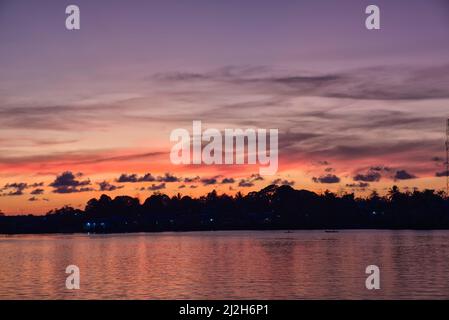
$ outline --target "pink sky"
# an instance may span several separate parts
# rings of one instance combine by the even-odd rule
[[[449,7],[445,1],[407,1],[407,10],[398,2],[378,1],[382,14],[382,30],[368,32],[364,27],[366,1],[347,1],[339,5],[313,1],[236,1],[216,2],[193,0],[189,3],[178,1],[117,1],[106,5],[100,1],[77,1],[82,15],[81,30],[72,32],[64,29],[65,5],[58,1],[40,1],[38,5],[23,1],[1,1],[0,7],[0,210],[6,213],[41,213],[66,204],[82,208],[87,200],[105,193],[111,196],[123,194],[145,198],[155,191],[199,195],[214,189],[226,193],[247,192],[261,188],[274,181],[316,191],[355,192],[362,196],[376,189],[381,193],[391,186],[444,189],[445,178],[436,176],[444,171],[444,126],[449,110]],[[258,178],[258,166],[175,166],[170,163],[170,132],[178,127],[191,130],[192,120],[201,120],[205,128],[279,128],[279,170],[277,176]],[[151,181],[138,180],[147,173],[155,178]],[[120,181],[122,173],[138,181]]]

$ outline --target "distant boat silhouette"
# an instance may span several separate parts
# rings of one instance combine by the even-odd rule
[[[336,230],[325,230],[326,233],[337,233],[340,231]]]

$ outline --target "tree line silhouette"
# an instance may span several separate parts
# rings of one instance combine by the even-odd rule
[[[270,185],[261,190],[242,195],[239,191],[234,197],[226,194],[220,195],[213,191],[199,198],[178,195],[171,197],[161,193],[154,193],[141,204],[138,198],[126,196],[118,196],[113,199],[106,195],[88,201],[84,210],[76,209],[68,206],[50,211],[44,216],[0,216],[0,233],[7,234],[32,233],[77,233],[81,232],[104,233],[175,231],[220,230],[327,229],[449,229],[449,199],[444,192],[431,190],[402,192],[394,185],[384,197],[374,191],[368,198],[356,198],[353,193],[347,193],[340,196],[328,191],[320,195],[306,190],[296,190],[289,186]]]

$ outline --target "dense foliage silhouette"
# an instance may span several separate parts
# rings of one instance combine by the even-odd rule
[[[161,193],[154,193],[141,204],[139,199],[126,196],[118,196],[113,199],[106,195],[88,201],[84,210],[75,209],[68,206],[48,212],[46,216],[0,216],[0,233],[8,234],[23,233],[65,233],[84,232],[107,233],[171,231],[266,229],[345,229],[366,228],[389,229],[449,229],[449,200],[444,193],[431,190],[402,192],[394,185],[385,196],[379,196],[375,191],[367,198],[355,198],[353,193],[338,196],[328,191],[321,195],[305,190],[296,190],[289,186],[271,185],[257,192],[251,192],[244,196],[239,192],[234,197],[226,194],[218,195],[215,190],[199,198],[178,195],[171,197]]]

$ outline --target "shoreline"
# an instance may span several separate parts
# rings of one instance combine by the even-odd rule
[[[279,231],[288,234],[306,231],[321,231],[328,234],[333,234],[350,231],[449,231],[449,228],[372,228],[352,228],[330,229],[320,228],[298,229],[223,229],[212,230],[208,229],[194,230],[171,230],[149,231],[112,232],[52,232],[30,233],[0,233],[0,237],[28,235],[34,235],[38,236],[45,235],[127,235],[150,234],[154,234],[171,233],[175,234],[184,233],[205,233],[234,232],[268,232]]]

